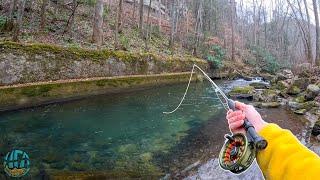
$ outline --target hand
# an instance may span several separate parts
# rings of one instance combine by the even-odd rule
[[[264,120],[263,122],[261,115],[257,112],[253,106],[238,102],[235,102],[236,108],[239,109],[235,111],[231,110],[228,110],[226,119],[227,118],[229,126],[231,132],[236,133],[245,133],[245,131],[242,126],[244,122],[244,119],[247,118],[252,124],[257,132],[259,132],[262,128],[266,126],[267,124]]]

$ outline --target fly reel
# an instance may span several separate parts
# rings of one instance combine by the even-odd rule
[[[252,141],[248,141],[247,137],[244,135],[239,133],[231,136],[230,135],[226,135],[226,140],[220,152],[219,157],[219,163],[222,168],[231,172],[237,174],[241,173],[250,167],[256,156],[256,149],[254,144]]]

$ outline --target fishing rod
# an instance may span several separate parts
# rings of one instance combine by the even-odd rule
[[[246,131],[246,135],[240,133],[232,134],[233,135],[226,134],[225,137],[226,140],[219,154],[219,161],[220,167],[233,173],[238,174],[243,172],[250,167],[254,160],[258,151],[262,150],[266,148],[268,144],[266,140],[257,134],[255,130],[253,125],[245,117],[243,127]],[[195,68],[197,68],[211,84],[219,100],[223,106],[227,111],[231,109],[232,111],[238,110],[235,105],[235,101],[228,98],[225,94],[207,74],[198,66],[194,63],[191,73],[187,87],[183,96],[178,106],[173,110],[169,112],[162,112],[165,114],[171,114],[178,110],[182,104],[185,98],[191,83]]]

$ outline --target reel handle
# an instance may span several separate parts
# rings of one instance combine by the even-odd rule
[[[246,131],[246,132],[249,137],[249,139],[252,139],[255,145],[256,149],[261,150],[265,149],[267,147],[268,143],[265,139],[258,135],[254,128],[254,126],[246,119],[245,118],[243,126]],[[228,104],[229,108],[233,110],[237,110],[237,108],[235,106],[235,101],[228,99]]]

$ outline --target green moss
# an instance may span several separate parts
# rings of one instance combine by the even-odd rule
[[[296,102],[300,103],[304,103],[305,102],[305,98],[304,95],[301,95],[297,97],[293,100]]]
[[[183,73],[179,74],[171,74],[159,75],[139,76],[117,77],[97,80],[88,81],[84,81],[65,83],[34,85],[23,87],[10,88],[6,88],[0,89],[0,109],[9,106],[15,106],[20,105],[31,106],[43,103],[44,102],[79,96],[85,96],[100,93],[116,92],[123,91],[127,89],[138,88],[152,86],[157,86],[163,84],[167,84],[181,82],[187,82],[190,74],[188,73]]]
[[[302,90],[298,87],[296,86],[292,86],[288,88],[287,93],[287,94],[292,95],[296,95],[300,93],[301,91]]]
[[[45,96],[49,95],[47,94],[53,87],[50,85],[39,85],[41,86],[26,87],[21,89],[21,94],[22,94],[28,97],[41,96]]]
[[[254,87],[250,86],[246,86],[242,87],[235,87],[231,90],[230,94],[252,94],[254,90]]]

